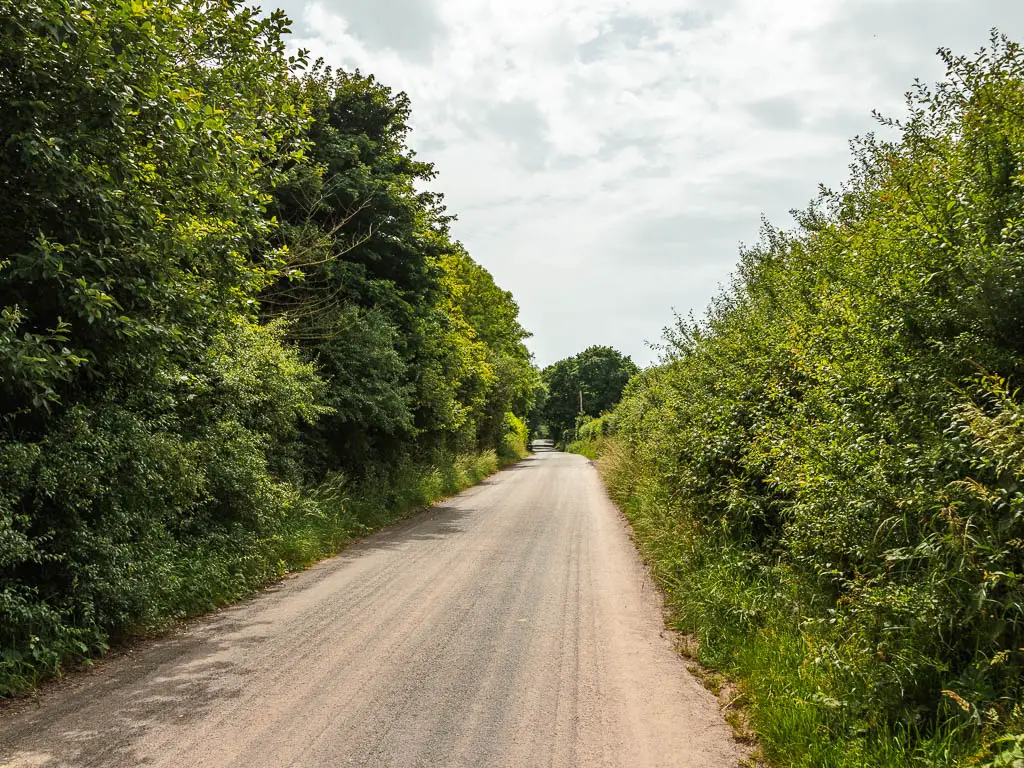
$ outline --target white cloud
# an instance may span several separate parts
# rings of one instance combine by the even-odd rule
[[[523,0],[517,3],[474,0],[285,0],[296,21],[297,42],[333,64],[375,73],[380,81],[409,93],[413,103],[411,143],[441,172],[437,185],[459,218],[452,231],[518,300],[542,365],[596,343],[612,343],[644,363],[653,358],[643,341],[656,341],[675,310],[700,312],[736,263],[738,242],[755,239],[762,211],[778,224],[787,224],[786,210],[806,204],[820,182],[835,184],[845,176],[848,138],[873,128],[871,108],[897,114],[914,75],[933,80],[942,73],[933,51],[942,44],[972,50],[985,43],[989,26],[1024,35],[1024,5],[1006,0],[731,0]]]

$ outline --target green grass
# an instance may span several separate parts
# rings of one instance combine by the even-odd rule
[[[464,454],[428,466],[406,465],[389,474],[372,477],[360,484],[350,486],[343,475],[335,474],[310,493],[315,504],[304,513],[289,520],[281,535],[270,541],[269,559],[279,564],[279,574],[302,569],[338,552],[354,539],[364,536],[402,519],[476,484],[518,458],[500,461],[495,451],[490,450],[477,454]]]
[[[388,473],[372,476],[358,484],[350,484],[341,473],[333,475],[309,493],[310,502],[286,520],[280,533],[265,541],[261,554],[254,558],[258,563],[255,580],[243,581],[240,589],[225,589],[221,594],[213,593],[208,604],[196,606],[200,612],[237,599],[290,572],[298,571],[339,552],[352,541],[406,518],[438,502],[478,483],[511,461],[500,461],[494,449],[475,454],[462,454],[427,465],[405,464]]]
[[[565,446],[565,451],[571,453],[582,455],[592,460],[597,459],[599,454],[597,443],[589,440],[578,440],[572,442]]]
[[[680,501],[664,498],[655,484],[645,481],[622,447],[613,439],[604,441],[598,464],[611,494],[631,522],[639,548],[665,592],[671,626],[692,640],[686,645],[693,657],[712,673],[719,673],[737,684],[759,744],[760,758],[771,765],[798,768],[908,768],[912,766],[980,766],[984,732],[980,729],[942,729],[931,732],[896,730],[865,712],[851,712],[826,692],[838,683],[815,664],[815,644],[801,613],[799,588],[784,570],[767,567],[755,578],[742,553],[702,535],[680,510]]]
[[[600,456],[607,438],[603,436],[599,436],[595,438],[589,438],[585,437],[574,441],[567,444],[563,449],[567,452],[582,455],[592,460],[597,460]]]

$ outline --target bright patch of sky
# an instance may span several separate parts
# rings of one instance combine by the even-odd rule
[[[644,365],[658,358],[651,348],[675,314],[701,313],[735,266],[740,244],[756,242],[762,214],[776,226],[790,227],[789,209],[805,207],[821,183],[835,187],[847,176],[848,139],[875,129],[871,111],[902,115],[904,94],[916,77],[931,83],[944,73],[936,48],[967,54],[986,44],[992,27],[1024,41],[1024,3],[1019,0],[524,0],[282,0],[294,23],[294,43],[335,66],[358,69],[411,96],[413,112],[410,145],[440,172],[435,185],[457,217],[451,231],[517,300],[539,365],[545,365],[595,344],[611,344]]]

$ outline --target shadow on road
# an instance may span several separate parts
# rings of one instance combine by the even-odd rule
[[[343,560],[358,558],[363,552],[382,549],[400,549],[412,541],[433,540],[464,532],[465,528],[458,523],[462,520],[477,511],[472,508],[456,507],[449,501],[427,509],[404,521],[397,523],[351,545],[336,558]]]
[[[145,763],[133,746],[144,733],[152,729],[186,727],[206,716],[217,701],[236,698],[243,689],[238,683],[253,671],[229,659],[231,650],[259,644],[263,639],[262,622],[231,617],[231,610],[195,620],[187,633],[172,632],[159,640],[143,643],[103,662],[95,672],[76,676],[71,683],[57,684],[33,701],[16,705],[17,713],[7,713],[0,732],[0,765],[51,765],[53,743],[34,740],[34,734],[42,731],[42,704],[46,704],[46,719],[67,724],[60,734],[60,766],[133,766]],[[118,706],[111,712],[109,691],[121,691]]]
[[[457,496],[357,542],[338,555],[304,573],[300,582],[284,580],[228,609],[192,620],[185,631],[173,631],[158,639],[144,641],[101,662],[93,671],[77,674],[31,700],[9,707],[0,726],[0,765],[55,765],[54,745],[35,735],[45,731],[41,717],[67,725],[60,730],[60,766],[137,766],[146,762],[134,747],[147,732],[183,730],[210,715],[220,702],[237,699],[245,688],[240,682],[253,673],[236,650],[258,645],[267,639],[266,622],[243,619],[240,611],[254,601],[278,600],[286,590],[292,600],[330,575],[340,563],[359,558],[370,550],[397,550],[419,541],[443,539],[466,531],[465,519],[480,512],[470,496]],[[483,483],[500,484],[503,475],[535,469],[543,459],[534,454]],[[111,710],[109,691],[119,691],[117,705]],[[541,445],[534,450],[551,450]]]

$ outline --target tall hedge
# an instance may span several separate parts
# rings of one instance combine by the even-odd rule
[[[995,36],[991,48],[972,58],[941,52],[949,71],[938,87],[914,86],[904,119],[882,121],[882,135],[855,142],[851,178],[840,190],[823,192],[790,232],[767,227],[758,245],[745,251],[733,281],[700,322],[680,322],[667,339],[670,351],[663,363],[637,376],[614,415],[620,448],[605,463],[614,491],[631,512],[672,595],[682,626],[700,635],[703,659],[747,679],[755,717],[769,752],[788,765],[943,764],[976,751],[979,740],[1021,728],[1024,657],[1024,402],[1017,390],[1024,381],[1024,59],[1019,45]]]
[[[434,173],[404,146],[410,101],[363,75],[333,74],[286,52],[287,20],[281,12],[263,14],[235,0],[0,0],[0,481],[0,696],[27,687],[72,659],[102,651],[112,639],[229,601],[290,569],[334,550],[346,537],[470,482],[495,466],[495,449],[515,455],[535,375],[515,303],[448,235],[441,198],[415,186]]]

